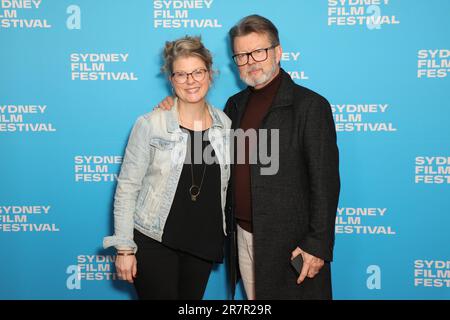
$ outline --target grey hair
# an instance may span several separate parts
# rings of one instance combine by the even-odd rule
[[[229,33],[231,44],[232,49],[234,50],[234,40],[236,37],[243,36],[247,35],[251,33],[265,34],[268,36],[272,46],[280,45],[278,30],[272,22],[268,19],[259,15],[254,15],[250,15],[243,18],[234,26],[230,29]]]

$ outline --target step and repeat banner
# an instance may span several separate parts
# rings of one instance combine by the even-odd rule
[[[171,91],[161,70],[164,42],[187,35],[200,35],[213,54],[217,75],[208,99],[218,108],[223,108],[227,98],[243,88],[232,61],[227,32],[241,17],[256,13],[271,19],[279,29],[283,53],[281,65],[297,83],[320,93],[332,103],[340,150],[342,189],[336,219],[335,260],[332,265],[334,299],[450,299],[450,1],[446,0],[231,0],[161,1],[139,0],[0,0],[0,252],[0,299],[136,299],[132,285],[117,279],[114,266],[114,249],[102,249],[102,238],[113,233],[113,196],[128,135],[137,117],[148,112]],[[208,283],[204,299],[229,299],[224,264],[215,266]],[[237,299],[246,298],[240,285]]]

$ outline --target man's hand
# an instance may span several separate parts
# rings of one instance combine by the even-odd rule
[[[164,110],[170,110],[173,106],[174,105],[174,101],[173,97],[169,96],[168,95],[165,99],[160,102],[156,108],[160,108]]]
[[[324,260],[316,257],[308,253],[297,247],[292,253],[291,260],[300,254],[302,255],[303,259],[303,266],[299,276],[297,280],[297,284],[301,284],[304,281],[305,277],[312,278],[317,275],[324,264]]]

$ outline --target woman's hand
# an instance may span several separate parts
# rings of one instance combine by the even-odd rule
[[[115,265],[119,279],[125,280],[131,283],[135,282],[134,281],[134,278],[136,278],[137,272],[137,261],[135,255],[119,255],[119,253],[116,257]]]

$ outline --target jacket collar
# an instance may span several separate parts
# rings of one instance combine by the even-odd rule
[[[280,70],[282,79],[281,80],[280,86],[272,104],[272,107],[281,107],[286,106],[293,105],[294,97],[294,88],[295,84],[290,75],[281,68]]]
[[[167,112],[166,122],[167,126],[167,131],[171,133],[174,132],[181,132],[181,131],[178,120],[178,97],[176,97],[174,101],[174,106],[168,111]],[[220,128],[224,128],[224,125],[218,114],[217,110],[213,107],[207,102],[206,102],[208,109],[212,119],[212,128],[216,127]]]

